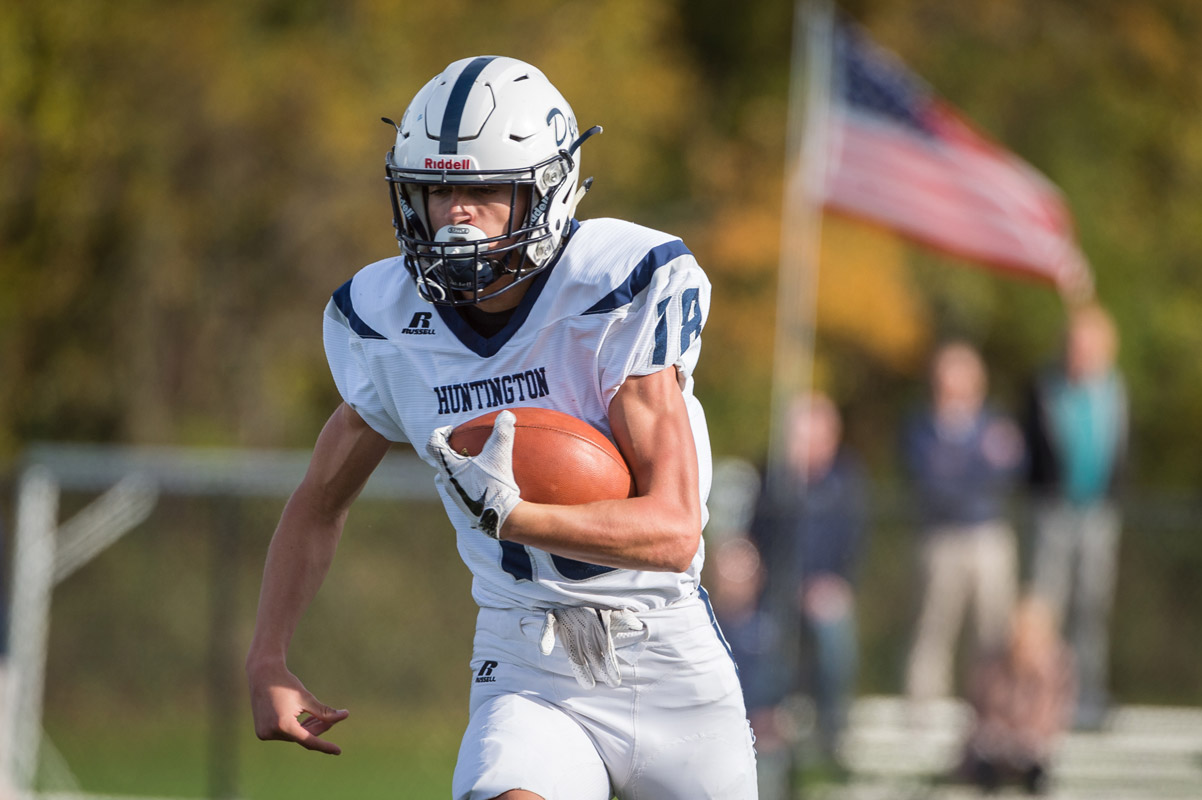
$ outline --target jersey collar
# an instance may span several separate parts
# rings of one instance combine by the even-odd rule
[[[508,322],[500,331],[489,337],[482,336],[473,329],[452,306],[436,306],[436,310],[446,327],[464,346],[481,357],[486,358],[493,356],[515,335],[529,315],[542,292],[555,266],[568,246],[566,241],[553,262],[538,274],[529,279],[529,287]],[[574,218],[569,225],[568,242],[580,225]]]

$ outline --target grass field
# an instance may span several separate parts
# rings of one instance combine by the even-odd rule
[[[247,725],[237,737],[236,758],[232,777],[237,796],[251,800],[270,800],[301,797],[408,798],[415,800],[444,800],[449,796],[451,779],[462,723],[457,714],[454,720],[405,719],[401,715],[370,711],[357,712],[328,736],[343,748],[343,754],[336,757],[310,752],[288,743],[258,741]],[[203,714],[196,725],[118,719],[47,730],[79,788],[88,793],[182,797],[210,797],[210,736]],[[75,789],[48,761],[44,753],[40,782],[43,790]]]

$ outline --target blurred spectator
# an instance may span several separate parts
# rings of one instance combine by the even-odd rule
[[[0,679],[3,675],[3,669],[6,664],[9,650],[8,632],[10,593],[10,566],[7,556],[7,532],[3,520],[0,518]],[[4,686],[2,680],[0,680],[0,687]],[[0,691],[0,698],[4,697]]]
[[[0,519],[0,724],[7,719],[8,665],[9,643],[8,638],[10,575],[10,565],[7,558],[7,534],[3,519]],[[10,731],[0,730],[0,800],[6,800],[16,796],[15,791],[9,783],[9,771],[7,767],[9,763]]]
[[[772,578],[783,582],[786,597],[792,598],[791,619],[800,618],[800,687],[814,702],[818,750],[824,764],[840,769],[839,744],[846,725],[858,667],[854,582],[864,535],[865,493],[863,472],[857,458],[843,445],[841,416],[830,398],[817,392],[792,404],[785,429],[788,437],[782,492],[762,491],[752,524],[752,537],[766,557],[776,560]]]
[[[1066,626],[1068,640],[1074,651],[1078,670],[1079,701],[1075,725],[1086,730],[1102,725],[1108,704],[1108,626],[1115,580],[1121,519],[1115,497],[1127,450],[1128,403],[1124,381],[1114,364],[1119,340],[1112,318],[1099,306],[1089,305],[1070,312],[1062,361],[1040,374],[1032,390],[1025,424],[1031,454],[1030,482],[1034,497],[1035,539],[1032,568],[1032,588],[1048,602],[1059,625]]]
[[[1009,782],[1019,782],[1031,793],[1043,793],[1048,787],[1053,752],[1071,719],[1074,690],[1072,656],[1060,635],[1050,608],[1037,596],[1028,596],[1015,609],[1007,647],[1003,651],[982,657],[975,666],[970,684],[969,699],[975,713],[961,768],[962,776],[990,792]]]
[[[975,611],[975,641],[978,653],[995,651],[1004,643],[1017,588],[1017,548],[1015,532],[1006,517],[1005,501],[1024,459],[1021,433],[1012,421],[986,407],[987,375],[978,351],[964,342],[950,342],[937,349],[932,361],[930,406],[912,417],[903,431],[903,457],[918,498],[922,530],[920,546],[920,602],[915,634],[907,666],[906,689],[917,713],[930,701],[950,694],[956,641],[970,601]]]
[[[720,541],[711,556],[711,567],[707,569],[707,581],[710,585],[714,612],[737,665],[749,720],[756,738],[757,768],[760,800],[784,800],[789,797],[795,736],[781,705],[787,690],[787,677],[782,671],[781,639],[776,622],[760,603],[765,580],[765,572],[757,547],[744,536],[731,536]]]

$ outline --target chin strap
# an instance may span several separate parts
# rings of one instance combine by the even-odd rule
[[[568,205],[568,210],[567,219],[570,220],[574,218],[576,208],[580,202],[591,188],[594,178],[590,177],[583,181],[581,186],[577,190],[571,199]]]
[[[585,195],[590,189],[594,179],[590,177],[585,179],[569,201],[567,219],[573,219],[576,208]],[[596,125],[588,129],[575,140],[564,152],[568,159],[572,159],[575,153],[585,141],[593,136],[603,132],[603,127]]]
[[[572,157],[576,151],[586,140],[599,133],[603,132],[602,126],[592,126],[574,141],[569,147],[567,151],[567,156]]]

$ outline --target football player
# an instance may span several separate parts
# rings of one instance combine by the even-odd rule
[[[386,168],[401,255],[368,265],[335,292],[325,311],[324,334],[329,367],[343,399],[318,437],[308,473],[287,504],[269,549],[247,670],[257,735],[331,753],[340,749],[321,735],[348,714],[317,701],[285,665],[289,639],[330,565],[349,505],[393,442],[412,442],[431,468],[480,607],[471,666],[470,716],[453,779],[454,798],[528,800],[755,798],[754,751],[735,668],[699,581],[711,467],[707,428],[692,383],[710,298],[710,284],[687,247],[673,236],[616,219],[575,220],[575,209],[591,181],[581,181],[580,147],[599,127],[580,134],[570,105],[537,68],[511,58],[485,56],[455,61],[417,93],[396,129]],[[612,438],[629,463],[638,490],[633,498],[565,506],[524,502],[512,477],[513,414],[501,413],[482,452],[474,458],[455,453],[446,445],[452,427],[488,411],[519,406],[551,408],[585,420]]]

